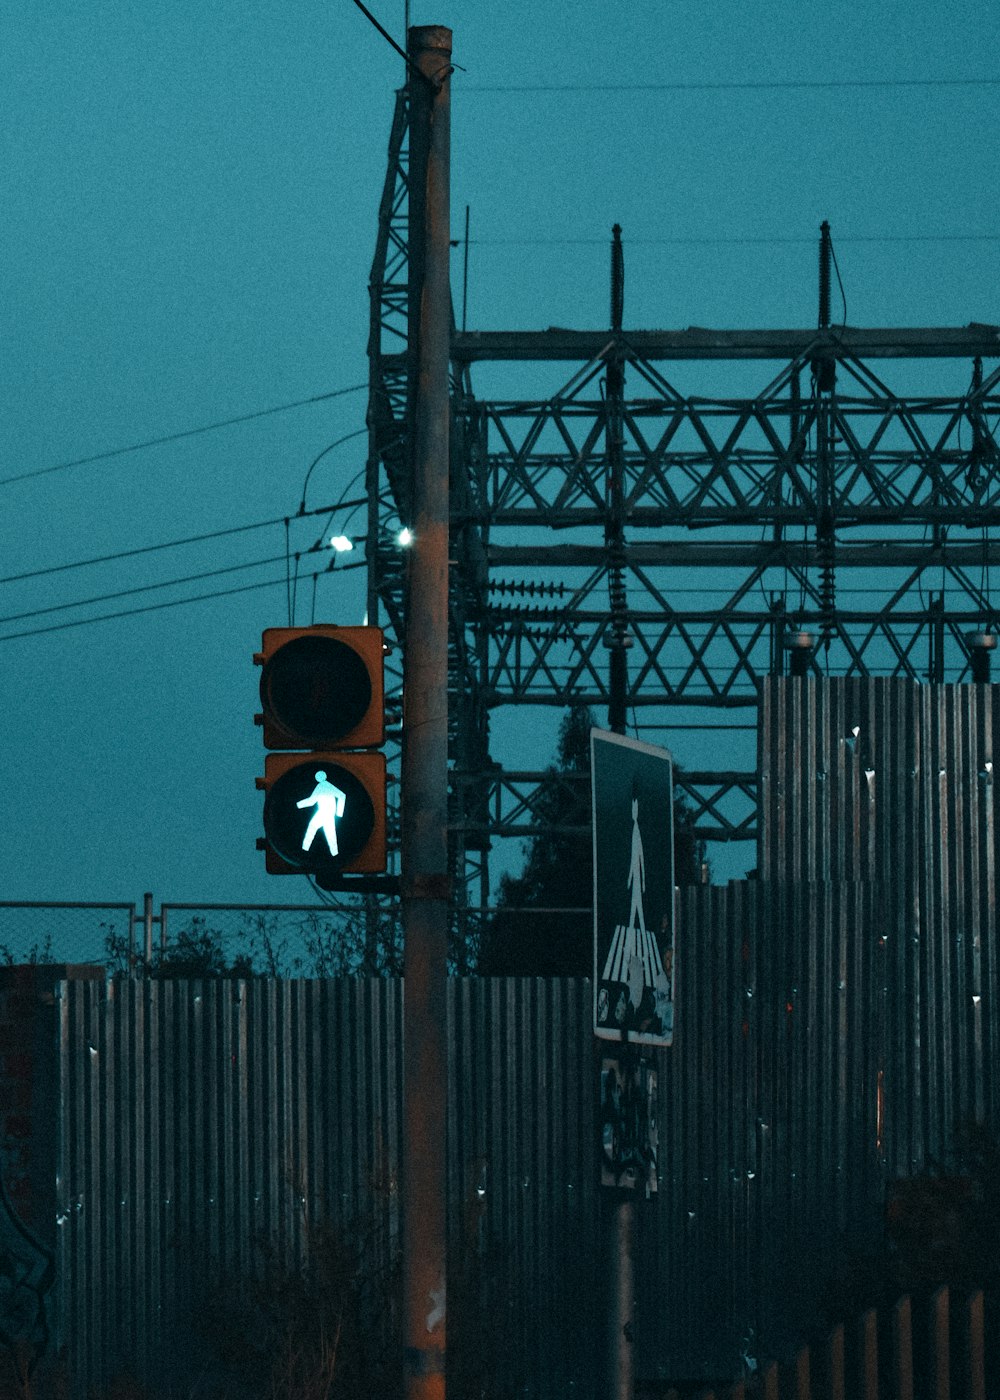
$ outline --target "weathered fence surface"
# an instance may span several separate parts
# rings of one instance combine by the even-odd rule
[[[279,1257],[300,1258],[313,1221],[367,1222],[386,1260],[397,1237],[402,1084],[401,983],[391,980],[279,981],[255,980],[68,982],[61,985],[57,1268],[61,1337],[90,1381],[106,1377],[127,1361],[162,1375],[169,1361],[196,1359],[193,1342],[179,1340],[198,1289],[249,1270],[255,1241],[267,1236]],[[744,1355],[780,1352],[813,1323],[840,1244],[877,1239],[882,1211],[877,1022],[872,964],[880,929],[878,890],[858,885],[791,889],[753,883],[688,891],[681,905],[675,1045],[660,1054],[658,1193],[639,1205],[637,1372],[660,1378],[736,1376]],[[503,1342],[499,1380],[512,1394],[593,1396],[601,1287],[596,1178],[595,1073],[588,981],[456,978],[449,986],[451,1077],[447,1141],[450,1226],[454,1258],[479,1259]]]
[[[401,983],[388,979],[64,982],[58,997],[61,1066],[56,1269],[56,1346],[65,1346],[81,1392],[127,1368],[145,1378],[190,1382],[210,1361],[210,1348],[195,1326],[202,1303],[253,1272],[262,1240],[277,1263],[302,1259],[317,1225],[367,1234],[369,1267],[390,1273],[398,1232],[402,1076]],[[592,1394],[595,1361],[594,1126],[589,987],[584,981],[458,981],[450,985],[451,1075],[447,1141],[450,1229],[459,1307],[463,1264],[472,1258],[471,1279],[487,1276],[490,1314],[471,1342],[480,1350],[496,1345],[499,1394]]]
[[[736,1375],[745,1355],[780,1355],[815,1323],[841,1252],[879,1239],[884,1180],[879,1143],[879,1026],[877,1016],[876,948],[883,931],[880,891],[868,885],[781,886],[750,882],[682,891],[677,968],[678,1005],[673,1049],[659,1053],[661,1177],[658,1200],[645,1220],[640,1248],[639,1345],[640,1375],[670,1377]]]
[[[883,1153],[889,1176],[905,1176],[949,1155],[957,1124],[968,1121],[1000,1123],[1000,1032],[996,886],[1000,866],[999,775],[994,773],[994,756],[1000,754],[1000,706],[994,685],[921,685],[904,679],[872,678],[825,680],[786,678],[764,682],[758,735],[761,803],[759,874],[762,880],[792,883],[853,880],[880,885],[885,908],[875,975],[885,1093]]]

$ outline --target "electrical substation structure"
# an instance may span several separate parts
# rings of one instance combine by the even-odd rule
[[[826,224],[820,232],[817,329],[631,331],[624,327],[624,255],[618,228],[611,239],[610,323],[595,330],[465,331],[453,326],[451,345],[450,743],[453,886],[458,915],[472,918],[490,902],[489,850],[501,839],[534,834],[542,773],[502,766],[490,745],[490,718],[505,706],[592,707],[598,723],[621,723],[621,704],[646,739],[660,743],[674,721],[696,726],[737,710],[753,724],[761,678],[783,673],[944,680],[986,680],[998,622],[990,579],[1000,551],[990,532],[1000,523],[1000,327],[978,324],[949,329],[861,329],[831,321],[831,238]],[[407,95],[397,96],[371,278],[368,494],[368,618],[402,642],[406,559],[395,538],[407,521],[414,369],[407,341],[411,247],[407,219]],[[711,739],[716,769],[678,771],[677,784],[693,806],[699,835],[713,842],[756,839],[756,774],[748,762],[726,764],[726,733]],[[528,380],[524,397],[506,396],[513,365]],[[580,782],[578,825],[588,824],[587,783]],[[386,675],[390,709],[400,678]]]

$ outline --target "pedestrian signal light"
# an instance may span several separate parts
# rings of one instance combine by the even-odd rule
[[[303,754],[270,754],[265,761],[265,777],[256,781],[266,791],[264,818],[267,870],[271,873],[306,873],[321,880],[349,873],[378,873],[386,869],[386,763],[382,753],[346,753],[334,751]]]
[[[269,873],[310,875],[322,884],[346,874],[383,872],[386,867],[386,766],[384,754],[369,751],[384,743],[383,631],[376,627],[341,627],[323,624],[305,628],[273,628],[263,631],[262,650],[254,658],[262,668],[260,687],[262,711],[257,717],[267,749],[301,751],[269,754],[265,761],[265,776],[256,782],[265,792],[263,848]]]
[[[349,749],[375,747],[384,743],[383,634],[381,628],[320,625],[304,628],[273,628],[263,631],[262,650],[254,659],[263,667],[260,685],[262,712],[257,721],[263,725],[265,747],[274,750],[345,748]]]

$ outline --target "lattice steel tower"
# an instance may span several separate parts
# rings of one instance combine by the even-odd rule
[[[780,331],[629,331],[622,326],[623,248],[616,228],[611,245],[611,311],[607,329],[454,333],[452,342],[451,711],[452,796],[456,890],[471,910],[488,903],[490,843],[534,831],[532,808],[541,774],[502,768],[490,746],[490,715],[502,706],[592,706],[603,723],[617,687],[628,714],[653,731],[682,706],[695,725],[712,710],[756,706],[759,677],[787,670],[961,680],[986,678],[997,625],[990,572],[1000,556],[989,531],[1000,521],[1000,367],[1000,328],[976,324],[960,329],[860,329],[830,324],[830,230],[821,235],[818,328]],[[406,558],[395,537],[408,516],[408,359],[407,108],[405,91],[397,99],[371,279],[368,614],[402,640]],[[723,764],[682,776],[704,837],[726,841],[755,835],[755,776]],[[558,390],[524,399],[476,396],[472,379],[499,361],[563,366]],[[870,365],[883,360],[918,389],[897,393]],[[714,392],[682,392],[666,372],[692,380],[694,361]],[[946,394],[924,392],[929,367],[953,388]],[[586,824],[588,794],[581,790],[579,823]]]

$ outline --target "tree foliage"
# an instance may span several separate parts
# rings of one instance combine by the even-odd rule
[[[519,875],[505,875],[500,883],[497,913],[482,933],[478,971],[485,975],[590,976],[592,971],[592,845],[589,784],[591,712],[584,708],[573,708],[560,726],[556,761],[546,772],[534,810],[544,830],[531,841]],[[674,879],[681,885],[700,881],[705,848],[695,833],[693,815],[681,796],[675,798]]]
[[[137,953],[130,935],[109,931],[104,941],[107,966],[115,975],[140,975],[155,979],[194,978],[312,977],[325,978],[354,975],[391,976],[402,973],[402,931],[398,911],[375,908],[370,911],[359,903],[323,909],[283,910],[234,910],[235,919],[226,926],[216,926],[203,914],[190,914],[184,926],[172,929],[166,947],[154,946],[148,962]]]

